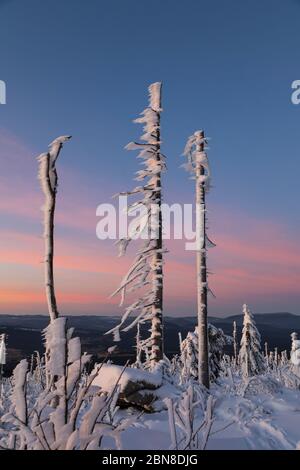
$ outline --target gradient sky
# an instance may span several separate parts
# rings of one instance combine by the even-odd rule
[[[217,298],[210,300],[210,314],[218,316],[239,313],[243,302],[248,302],[255,312],[289,311],[299,314],[300,288],[300,254],[299,177],[300,107],[291,104],[291,83],[300,77],[300,0],[254,0],[248,3],[237,0],[154,0],[150,2],[143,0],[0,0],[0,79],[7,83],[7,104],[0,107],[0,313],[47,313],[43,285],[43,246],[40,209],[43,199],[36,176],[37,168],[35,156],[46,150],[48,143],[60,134],[73,134],[73,139],[65,147],[58,164],[60,182],[56,229],[56,276],[57,294],[61,312],[65,314],[119,314],[118,299],[108,299],[132,260],[134,248],[122,259],[118,259],[112,242],[100,242],[95,235],[97,205],[111,200],[113,193],[133,187],[133,173],[138,169],[134,154],[122,150],[128,141],[137,139],[142,130],[131,122],[147,104],[147,86],[154,81],[163,80],[163,112],[162,119],[163,150],[168,158],[168,171],[164,178],[164,201],[169,202],[193,202],[193,184],[181,168],[183,147],[188,136],[198,128],[204,128],[211,139],[209,156],[211,162],[214,186],[209,196],[210,237],[218,244],[209,254],[210,284]],[[184,252],[184,241],[169,241],[166,262],[165,310],[168,315],[193,315],[195,311],[195,275],[194,254]]]

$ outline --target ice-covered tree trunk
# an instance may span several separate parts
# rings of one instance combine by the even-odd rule
[[[152,309],[151,340],[151,360],[155,363],[163,359],[163,353],[164,349],[163,342],[163,319],[162,315],[163,311],[163,253],[162,230],[162,217],[161,206],[162,202],[161,187],[161,170],[154,175],[153,180],[155,190],[154,191],[152,196],[153,204],[158,206],[155,215],[158,219],[155,223],[157,227],[157,235],[154,241],[153,254],[153,262],[155,267],[152,280],[153,288],[155,295],[155,300]],[[154,134],[155,136],[155,158],[159,167],[161,167],[160,138],[160,122],[161,100],[161,83],[158,91],[159,95],[156,97],[157,103],[156,105],[157,109],[155,112],[157,121],[155,125],[156,129]]]
[[[207,248],[206,221],[206,194],[210,174],[208,161],[205,149],[206,142],[204,132],[201,130],[194,133],[188,140],[184,153],[188,158],[188,163],[185,167],[194,174],[196,186],[196,258],[197,280],[197,303],[198,333],[198,378],[200,383],[209,388],[209,363],[207,312],[207,296],[208,292],[206,256]]]
[[[206,173],[200,159],[197,159],[196,164],[196,220],[197,234],[199,237],[199,245],[196,252],[197,262],[197,295],[198,335],[198,352],[199,356],[198,361],[198,375],[200,383],[209,388],[209,369],[208,346],[207,317],[207,276],[206,253],[206,220],[205,213],[206,209],[205,194],[205,182],[201,178]],[[201,131],[197,136],[196,143],[196,151],[200,153],[204,153],[204,132]]]
[[[139,298],[132,303],[126,310],[119,325],[108,332],[115,334],[115,340],[118,340],[121,327],[125,332],[139,322],[151,321],[151,333],[148,344],[151,350],[150,360],[152,367],[163,358],[163,263],[162,218],[161,206],[162,202],[161,189],[161,177],[165,167],[165,158],[161,153],[160,116],[162,110],[161,105],[161,82],[156,82],[149,86],[149,105],[134,122],[144,125],[144,133],[141,138],[142,143],[132,142],[126,146],[126,150],[139,150],[139,156],[145,168],[137,172],[137,181],[143,181],[142,185],[124,194],[135,196],[141,195],[141,199],[135,202],[129,207],[128,211],[141,211],[134,229],[128,231],[127,236],[119,240],[120,254],[124,254],[129,242],[141,235],[148,234],[142,247],[120,286],[113,294],[122,293],[121,306],[124,301],[126,293],[144,289]],[[124,328],[125,321],[135,312],[136,317],[129,325]]]
[[[44,261],[45,265],[45,285],[48,310],[51,322],[59,316],[55,293],[53,264],[54,256],[54,221],[58,180],[56,168],[56,161],[62,148],[64,143],[72,137],[68,136],[61,136],[53,141],[50,145],[47,153],[42,154],[38,157],[39,167],[39,177],[42,189],[45,196],[45,203],[43,208],[44,216],[44,229],[45,251],[45,257]]]

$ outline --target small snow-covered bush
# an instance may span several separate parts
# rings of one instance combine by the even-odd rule
[[[79,338],[72,338],[73,331],[67,328],[66,318],[60,317],[52,321],[45,331],[46,345],[46,363],[43,371],[45,388],[41,387],[41,383],[36,381],[35,374],[31,374],[27,360],[22,360],[14,370],[12,381],[7,412],[1,416],[1,425],[0,444],[2,448],[9,449],[49,450],[100,449],[104,437],[110,437],[114,441],[116,448],[121,448],[120,433],[131,423],[130,419],[122,420],[116,419],[118,384],[109,393],[93,385],[95,378],[104,364],[98,365],[90,375],[85,372],[85,368],[90,360],[90,356],[81,353],[81,347]]]
[[[262,375],[256,376],[251,377],[246,381],[242,382],[238,392],[244,397],[248,397],[256,395],[270,395],[272,396],[280,391],[281,385],[278,381],[269,375]]]
[[[205,450],[213,422],[213,409],[215,401],[212,395],[208,395],[206,391],[198,384],[190,382],[180,398],[176,400],[166,397],[165,402],[168,409],[170,434],[171,436],[171,449],[184,450],[194,449]]]

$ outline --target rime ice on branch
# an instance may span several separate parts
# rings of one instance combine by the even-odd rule
[[[207,155],[205,151],[207,142],[203,131],[196,131],[188,140],[183,154],[188,158],[188,163],[184,165],[187,171],[191,172],[196,183],[196,250],[197,272],[197,294],[198,338],[198,376],[199,382],[209,388],[209,369],[208,346],[207,305],[207,295],[208,291],[206,257],[207,246],[215,246],[209,240],[206,234],[206,203],[205,199],[206,193],[209,188],[210,170]]]
[[[56,168],[56,161],[65,142],[69,140],[72,136],[61,136],[54,140],[49,146],[49,151],[40,155],[38,158],[39,166],[39,173],[38,175],[45,198],[45,203],[43,207],[44,217],[45,262],[45,284],[47,301],[50,320],[52,321],[59,316],[55,294],[53,265],[54,251],[54,220],[58,180]]]
[[[163,249],[162,241],[161,186],[161,175],[165,167],[165,158],[161,153],[160,123],[161,105],[161,82],[150,84],[149,91],[149,105],[134,122],[144,125],[144,133],[141,138],[143,143],[130,142],[126,147],[127,150],[139,150],[138,158],[142,160],[144,168],[136,173],[136,180],[143,182],[143,184],[124,194],[137,196],[141,198],[129,207],[128,212],[136,211],[140,214],[134,230],[130,231],[125,238],[118,241],[120,255],[125,253],[128,243],[135,238],[137,233],[144,233],[148,229],[148,236],[139,251],[130,269],[123,279],[120,286],[112,295],[121,293],[121,306],[124,301],[126,292],[132,292],[142,288],[143,292],[126,310],[119,324],[107,333],[114,333],[115,339],[119,339],[120,330],[127,331],[141,321],[151,321],[151,336],[146,342],[151,351],[150,361],[152,366],[163,358]],[[131,314],[136,314],[134,320],[124,328],[124,324]]]

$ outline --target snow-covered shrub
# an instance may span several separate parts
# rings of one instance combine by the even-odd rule
[[[103,364],[98,365],[91,374],[84,373],[85,367],[90,360],[90,356],[81,353],[81,347],[79,338],[72,338],[72,329],[67,329],[66,317],[59,317],[51,322],[45,331],[46,345],[46,362],[44,370],[46,387],[35,389],[32,385],[34,374],[30,374],[29,366],[26,360],[21,361],[14,370],[11,390],[9,411],[1,417],[2,429],[0,444],[2,448],[15,449],[50,450],[97,449],[101,448],[102,440],[106,435],[113,439],[117,448],[121,447],[120,434],[129,423],[128,419],[124,422],[116,419],[115,414],[117,409],[116,404],[118,388],[117,384],[110,393],[92,385]]]
[[[170,434],[171,436],[171,449],[184,450],[194,449],[205,450],[213,422],[213,409],[215,401],[212,395],[208,395],[204,389],[197,384],[193,383],[189,383],[181,397],[176,400],[166,397],[165,402],[168,409]]]
[[[232,338],[224,333],[222,329],[218,328],[211,324],[208,324],[209,355],[210,376],[210,380],[213,381],[218,377],[222,368],[221,362],[224,352],[224,346],[232,344]],[[197,378],[198,376],[198,337],[197,326],[193,332],[189,332],[186,338],[182,341],[181,348],[182,375],[187,379],[190,377]]]
[[[292,389],[300,389],[300,377],[296,372],[294,366],[289,364],[287,364],[280,368],[279,373],[279,379],[282,384],[286,387]]]
[[[272,396],[280,391],[281,385],[275,378],[270,375],[261,375],[259,376],[253,376],[248,378],[248,379],[241,383],[238,389],[238,393],[247,398],[252,396],[259,395],[270,395]]]
[[[243,324],[242,337],[240,345],[239,358],[239,363],[243,377],[245,378],[260,374],[265,371],[265,361],[263,356],[261,352],[261,346],[260,344],[261,338],[256,326],[254,318],[247,305],[243,304],[243,311],[244,317]]]

